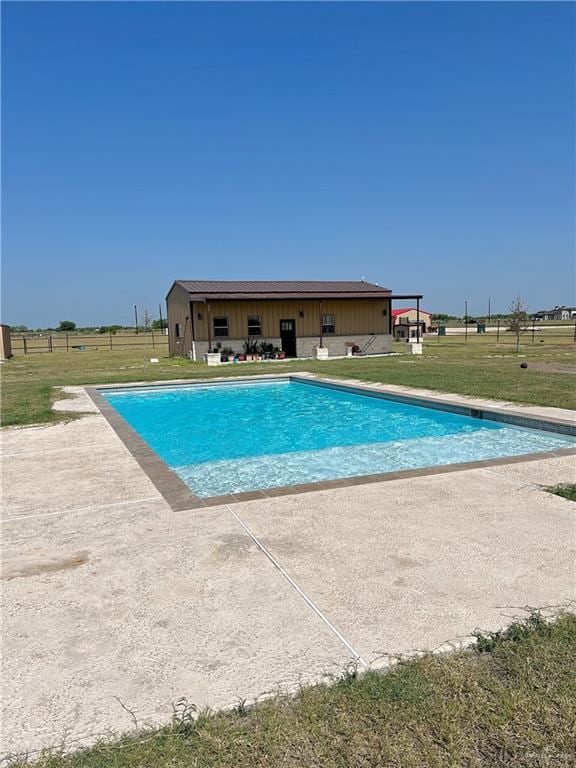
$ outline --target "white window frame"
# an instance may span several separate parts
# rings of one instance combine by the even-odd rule
[[[336,331],[335,320],[335,314],[330,313],[328,314],[323,314],[321,318],[322,328],[322,335],[335,335]],[[331,318],[331,322],[327,322],[325,318]],[[331,326],[331,330],[327,329]]]
[[[262,316],[255,315],[247,316],[247,328],[249,337],[260,337],[263,335],[262,330],[263,327]],[[250,330],[250,320],[257,320],[259,324],[259,332],[255,333]]]
[[[228,316],[213,316],[213,335],[215,339],[229,338],[230,334],[230,325]],[[218,321],[225,320],[226,324],[226,328],[225,326],[226,333],[224,334],[217,332],[223,329],[223,326],[218,328],[216,327],[216,323],[217,319]]]

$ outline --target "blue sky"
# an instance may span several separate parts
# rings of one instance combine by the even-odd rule
[[[555,303],[574,303],[574,5],[567,3],[4,3],[3,17],[3,321],[37,327],[72,318],[79,324],[130,323],[133,304],[156,310],[174,279],[368,279],[401,292],[423,292],[426,309],[462,314],[465,298],[471,314],[484,314],[490,296],[493,310],[505,310],[519,292],[533,311]]]

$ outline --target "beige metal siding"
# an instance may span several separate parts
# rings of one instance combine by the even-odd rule
[[[389,332],[388,320],[390,309],[390,299],[355,299],[345,300],[331,299],[323,300],[321,308],[318,300],[254,301],[212,301],[209,305],[199,302],[193,304],[195,339],[205,341],[214,340],[213,325],[213,317],[227,317],[229,321],[229,338],[240,339],[248,337],[248,316],[262,316],[262,338],[270,338],[279,336],[279,327],[281,319],[295,319],[297,337],[320,336],[320,314],[331,314],[335,315],[335,335],[362,334],[385,334]],[[211,324],[208,331],[209,320]]]
[[[189,294],[178,285],[174,285],[166,298],[169,347],[169,355],[175,355],[188,356],[192,343],[192,330],[190,312],[190,305]],[[180,324],[180,339],[176,339],[176,324]]]

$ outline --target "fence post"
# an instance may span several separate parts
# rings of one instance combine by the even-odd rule
[[[574,335],[573,340],[575,344],[576,342],[576,322],[575,320],[574,331]]]
[[[500,330],[500,319],[498,319],[497,324],[497,342],[499,342]]]
[[[49,346],[49,352],[53,352],[52,336],[50,334],[48,338]]]
[[[69,352],[69,335],[70,334],[66,333],[66,351]]]
[[[152,344],[153,348],[155,347],[154,334],[153,330],[151,331],[152,339]]]
[[[23,342],[23,346],[24,354],[27,354],[27,343],[26,338],[23,334],[22,338]]]
[[[534,343],[535,324],[535,318],[533,315],[532,324],[532,343]]]
[[[112,351],[113,347],[112,333],[110,330],[109,333],[109,338],[110,348]]]

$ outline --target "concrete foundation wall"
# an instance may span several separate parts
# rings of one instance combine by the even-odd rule
[[[329,357],[336,356],[342,356],[347,354],[348,344],[356,344],[362,349],[372,336],[368,334],[367,335],[333,336],[328,336],[323,339],[323,346],[328,348]],[[315,350],[319,343],[318,337],[297,338],[297,351],[298,357],[316,357]],[[387,353],[392,351],[392,336],[387,334],[379,334],[375,339],[371,346],[366,350],[367,354],[382,353]]]
[[[222,339],[221,342],[222,348],[231,348],[234,352],[243,354],[245,353],[244,344],[244,339]],[[196,357],[197,360],[202,360],[203,355],[208,352],[209,345],[207,341],[195,341]],[[260,345],[260,341],[271,344],[276,347],[281,348],[281,342],[280,338],[268,338],[255,341]],[[212,345],[213,347],[219,341],[217,340],[213,340]]]
[[[356,344],[362,349],[372,336],[372,335],[328,336],[324,338],[323,343],[328,349],[329,357],[347,355],[348,344]],[[297,351],[297,356],[301,358],[316,357],[315,350],[319,343],[318,335],[313,337],[301,337],[296,339]],[[376,335],[375,340],[367,350],[367,354],[382,353],[388,353],[392,351],[393,336],[386,334]],[[237,353],[244,353],[243,339],[224,339],[221,346],[231,348]],[[196,360],[202,360],[203,356],[208,350],[208,341],[195,341]],[[269,338],[264,341],[281,348],[280,338]]]

